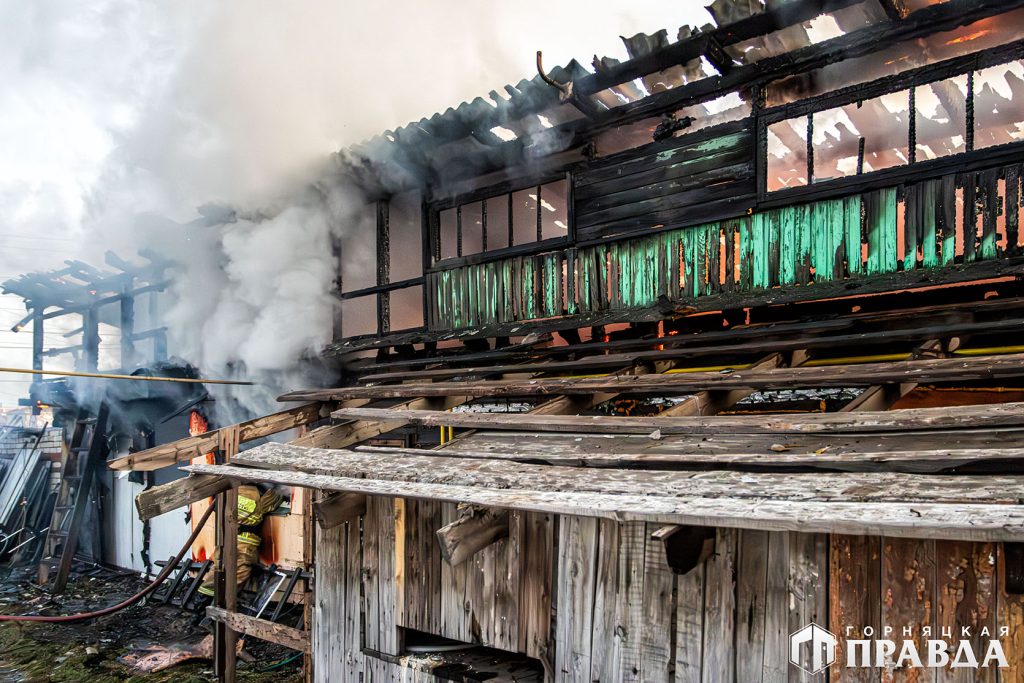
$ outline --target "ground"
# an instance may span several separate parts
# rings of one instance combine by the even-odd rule
[[[166,646],[191,645],[202,639],[206,632],[198,625],[196,616],[175,607],[142,603],[105,617],[83,622],[48,624],[0,622],[0,682],[90,681],[100,683],[128,681],[197,683],[215,680],[210,660],[191,660],[157,673],[143,674],[135,673],[117,658],[154,644]],[[92,611],[120,602],[142,588],[144,584],[137,576],[96,569],[75,575],[64,595],[55,597],[35,585],[25,571],[11,573],[0,585],[0,613],[61,615]],[[302,681],[301,658],[270,669],[295,655],[293,651],[247,638],[246,649],[254,657],[251,663],[239,662],[238,679],[247,683],[296,682]]]

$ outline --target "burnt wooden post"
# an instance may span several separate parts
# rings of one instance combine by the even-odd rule
[[[43,367],[44,325],[43,307],[34,307],[32,310],[32,323],[33,327],[32,336],[32,366],[33,370],[41,371]],[[41,375],[34,375],[32,381],[33,385],[38,384],[41,380]]]
[[[376,204],[376,254],[377,264],[376,283],[378,287],[388,285],[390,281],[390,271],[389,202],[385,200],[378,200]],[[390,291],[378,291],[377,296],[377,329],[379,334],[387,334],[390,330]]]
[[[128,369],[135,361],[134,333],[135,311],[135,298],[131,293],[132,287],[130,282],[123,285],[120,303],[120,326],[121,330],[120,345],[120,365],[122,369]]]
[[[98,312],[95,307],[90,306],[82,315],[83,323],[82,333],[83,363],[82,367],[87,372],[96,372],[98,368],[99,346],[100,341],[98,325]]]
[[[236,486],[217,496],[220,506],[217,546],[218,550],[215,566],[217,577],[215,595],[215,605],[230,614],[237,611],[237,581],[238,491]],[[236,679],[236,655],[237,633],[223,621],[217,621],[215,628],[215,661],[218,680],[227,683],[233,683]],[[220,452],[223,463],[229,464],[232,457],[237,454],[240,441],[239,425],[220,430]]]

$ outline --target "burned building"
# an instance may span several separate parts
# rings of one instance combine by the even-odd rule
[[[138,511],[146,519],[217,496],[220,505],[217,577],[218,671],[233,681],[238,634],[285,644],[303,653],[314,680],[807,681],[827,669],[831,680],[1024,680],[1024,481],[1017,474],[1024,423],[1020,206],[1024,116],[1024,7],[1011,0],[795,0],[769,3],[719,0],[709,7],[718,25],[630,37],[628,60],[539,69],[538,76],[382,135],[341,155],[346,178],[371,198],[337,247],[341,308],[328,358],[348,380],[333,388],[297,389],[280,397],[298,407],[110,460],[112,470],[154,471],[216,454],[184,467],[191,476],[141,493]],[[238,484],[258,482],[296,487],[291,509],[301,520],[303,619],[284,624],[245,607],[235,578]],[[305,432],[289,444],[241,445],[298,426]]]

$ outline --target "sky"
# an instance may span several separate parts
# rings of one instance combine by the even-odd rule
[[[318,0],[223,2],[133,0],[0,0],[0,231],[0,280],[28,271],[61,267],[63,259],[76,258],[100,265],[107,248],[130,258],[138,247],[176,241],[181,237],[138,228],[137,214],[150,212],[186,222],[195,217],[195,207],[210,200],[257,206],[303,180],[317,161],[349,144],[535,75],[535,51],[543,49],[547,68],[575,58],[588,67],[593,55],[627,58],[620,37],[667,28],[673,40],[678,26],[711,22],[702,0],[561,1],[478,2],[447,0],[364,3]],[[9,328],[24,314],[20,299],[0,295],[0,366],[30,367],[31,328],[15,335]],[[251,308],[234,311],[243,318],[262,305],[259,289],[236,272],[247,264],[242,260],[225,266],[236,293],[219,301],[218,311],[241,299]],[[23,377],[0,373],[0,407],[11,407],[28,389]],[[46,346],[78,343],[61,335],[79,324],[70,319],[47,328]],[[218,249],[252,242],[236,234],[213,245]],[[290,264],[279,263],[258,277],[279,278]],[[67,358],[48,362],[47,368],[69,367]],[[114,336],[104,335],[102,350],[117,344]],[[217,258],[206,258],[208,268],[221,267]]]

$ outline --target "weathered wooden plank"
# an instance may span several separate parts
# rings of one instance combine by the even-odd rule
[[[467,595],[467,578],[470,566],[466,563],[453,566],[442,561],[440,568],[440,635],[449,638],[465,642],[472,642],[470,611],[471,605]],[[441,503],[441,525],[453,522],[460,516],[455,504]]]
[[[764,661],[768,559],[768,532],[752,530],[740,530],[736,566],[736,610],[737,614],[735,640],[737,653],[736,664],[736,681],[760,681]]]
[[[441,626],[441,561],[435,533],[441,523],[441,503],[435,501],[409,500],[405,502],[407,520],[405,541],[404,584],[404,613],[403,626],[430,633],[438,633]]]
[[[553,571],[555,554],[554,519],[552,515],[525,512],[521,514],[522,524],[522,540],[520,548],[519,633],[518,641],[520,649],[528,655],[542,661],[549,672],[552,668],[553,655],[550,637],[551,604],[553,592]]]
[[[1024,354],[1004,354],[989,356],[921,359],[920,360],[758,370],[737,370],[731,373],[699,372],[681,374],[634,376],[625,375],[610,377],[479,381],[473,384],[472,391],[478,397],[497,397],[608,392],[637,395],[676,395],[705,390],[742,388],[759,389],[776,389],[810,387],[847,387],[902,382],[934,383],[958,381],[999,380],[1024,376]],[[323,393],[332,397],[382,399],[395,398],[465,396],[467,385],[459,381],[366,387],[346,387],[328,390]],[[332,413],[333,417],[378,420],[387,419],[379,408],[343,408]],[[398,420],[399,411],[392,409],[393,420]]]
[[[732,637],[722,637],[734,633],[736,614],[736,588],[735,584],[736,554],[738,532],[733,529],[718,529],[714,555],[705,562],[705,590],[703,640],[703,664],[702,681],[709,683],[734,680],[736,653]]]
[[[880,539],[876,537],[833,535],[830,542],[829,630],[838,636],[837,662],[845,662],[847,655],[844,646],[847,639],[864,639],[863,627],[870,627],[876,634],[881,633],[881,548]],[[879,672],[872,666],[861,668],[848,668],[844,667],[833,667],[830,673],[832,683],[869,683],[878,680]]]
[[[591,635],[593,627],[593,611],[596,571],[596,556],[597,520],[575,516],[563,516],[559,523],[558,590],[554,631],[555,635],[555,674],[557,680],[585,682],[591,681]]]
[[[226,624],[234,631],[305,653],[309,655],[311,651],[309,634],[302,630],[266,620],[210,606],[206,608],[206,613],[213,621]]]
[[[997,567],[998,583],[996,620],[1000,627],[1006,629],[1007,635],[998,638],[1007,656],[1009,667],[999,670],[998,679],[1001,683],[1024,683],[1024,658],[1020,657],[1024,649],[1024,595],[1012,594],[1007,591],[1006,581],[1008,573],[1006,548],[1000,543],[997,547]],[[1020,572],[1019,567],[1010,567],[1009,571]]]
[[[136,506],[140,520],[146,521],[165,513],[218,494],[232,487],[232,483],[225,478],[198,475],[179,479],[166,484],[155,486],[140,493],[136,498]]]
[[[619,596],[619,582],[620,559],[622,555],[620,525],[613,520],[598,520],[598,535],[594,538],[597,548],[593,628],[591,636],[592,650],[590,680],[616,680],[623,668],[624,638],[631,636],[629,632],[618,628],[620,614],[617,608],[619,599],[626,599],[628,596]]]
[[[926,652],[926,638],[923,634],[923,627],[934,627],[935,571],[935,541],[887,538],[883,540],[882,557],[882,593],[883,597],[882,618],[883,624],[893,629],[893,638],[897,644],[897,656],[902,646],[900,641],[913,640],[916,644],[919,652]],[[882,673],[884,680],[899,681],[918,681],[917,673],[904,666],[895,666],[895,655],[887,655]],[[904,628],[913,636],[904,635]]]
[[[680,460],[693,456],[699,462],[713,463],[716,456],[723,456],[721,469],[727,469],[732,456],[751,458],[752,462],[767,462],[762,458],[779,458],[778,462],[787,464],[789,457],[799,457],[790,464],[801,468],[809,456],[826,447],[820,454],[826,460],[833,459],[840,463],[848,456],[854,463],[859,453],[871,460],[873,456],[893,455],[895,460],[912,459],[917,454],[923,459],[934,459],[937,464],[947,453],[953,461],[972,450],[981,451],[981,462],[999,462],[999,453],[1005,454],[1004,467],[1012,467],[1020,449],[1002,447],[1024,439],[1024,428],[1004,427],[990,430],[972,429],[870,433],[788,433],[782,440],[775,434],[722,433],[694,439],[691,435],[663,435],[661,439],[650,439],[648,434],[621,434],[494,431],[478,432],[465,440],[453,442],[435,455],[446,457],[490,458],[540,462],[556,465],[605,467],[642,467],[647,460],[652,469],[678,469]],[[423,455],[421,450],[359,446],[357,451],[397,455]],[[927,464],[918,471],[938,471],[943,467]],[[860,469],[881,471],[887,468],[878,463]],[[786,451],[772,450],[772,445],[783,445]],[[625,458],[621,463],[615,462],[618,456]],[[738,460],[741,469],[745,461]]]
[[[368,499],[366,514],[363,521],[362,559],[362,589],[363,603],[361,611],[363,617],[364,643],[367,648],[380,651],[382,639],[380,634],[381,616],[381,603],[385,596],[381,590],[380,565],[381,548],[379,527],[386,521],[382,519],[382,508],[388,501],[375,496]]]
[[[866,267],[868,274],[895,272],[897,263],[897,225],[896,216],[897,209],[896,188],[889,188],[864,194],[866,227],[868,235],[868,255]]]
[[[628,468],[643,467],[680,470],[699,469],[708,465],[737,469],[794,467],[853,472],[877,472],[934,473],[974,465],[986,465],[999,474],[1015,472],[1024,457],[1024,448],[988,448],[974,445],[977,439],[997,441],[999,432],[988,434],[967,434],[960,432],[954,436],[949,448],[936,450],[857,452],[858,447],[877,447],[884,444],[870,443],[870,438],[842,437],[835,435],[796,439],[795,435],[786,434],[785,443],[778,443],[778,439],[744,438],[738,435],[723,435],[715,438],[716,443],[699,442],[670,435],[646,452],[632,453],[611,444],[605,445],[609,452],[589,452],[572,444],[553,444],[552,448],[536,451],[532,449],[514,450],[502,443],[488,443],[489,434],[459,449],[444,449],[444,455],[471,458],[489,458],[567,466]],[[914,433],[901,436],[893,435],[894,447],[913,446]],[[390,451],[395,455],[416,454],[415,449]],[[748,448],[748,453],[724,452],[731,445],[737,449]],[[580,440],[592,444],[601,437],[589,437]],[[1015,432],[1001,436],[1004,443],[1010,440]],[[607,439],[626,439],[620,435],[607,435]],[[965,436],[971,436],[965,442],[956,443]],[[474,446],[485,450],[473,451]],[[681,450],[671,451],[677,445]]]
[[[212,451],[219,447],[222,431],[237,428],[239,435],[239,442],[243,443],[313,422],[327,416],[327,409],[321,402],[314,402],[196,436],[178,440],[149,449],[127,455],[107,461],[107,466],[114,470],[150,471],[185,461]]]
[[[292,470],[322,475],[391,481],[488,487],[493,486],[535,491],[571,491],[631,495],[687,496],[751,498],[771,497],[782,500],[856,501],[919,501],[933,503],[977,502],[1016,505],[1024,488],[1024,475],[984,475],[934,476],[893,473],[756,473],[721,471],[698,472],[569,468],[483,459],[467,459],[406,455],[400,459],[372,453],[303,449],[285,444],[265,444],[239,457],[238,463],[271,469]],[[484,519],[484,528],[501,530],[502,514],[493,512],[494,520]]]
[[[376,495],[410,497],[560,514],[577,515],[656,523],[830,533],[867,534],[925,538],[959,538],[965,540],[1024,540],[1024,515],[1016,505],[897,503],[798,502],[748,499],[642,496],[517,490],[499,491],[477,487],[378,481],[215,465],[192,465],[182,469],[203,474],[219,474],[233,478],[327,490],[353,491]]]
[[[812,623],[822,624],[827,622],[829,614],[828,597],[828,580],[829,574],[828,551],[828,537],[823,534],[807,534],[797,533],[791,535],[789,545],[790,554],[789,565],[789,578],[790,608],[788,613],[790,634]],[[820,677],[791,668],[789,680],[810,683],[819,683]]]
[[[789,660],[789,614],[791,601],[789,588],[790,572],[790,542],[793,535],[785,532],[770,532],[768,536],[768,553],[765,602],[765,639],[761,680],[767,683],[785,683],[788,679],[790,667]]]
[[[829,432],[852,433],[963,428],[989,428],[1020,425],[1024,419],[1024,406],[1020,402],[999,405],[946,408],[927,408],[878,411],[785,415],[746,415],[667,417],[544,415],[504,413],[447,412],[364,408],[335,411],[339,417],[356,417],[371,420],[400,420],[424,426],[451,426],[476,428],[500,428],[504,430],[631,434],[650,434],[660,429],[660,435],[711,433],[822,433]],[[670,378],[653,375],[623,375],[607,378],[598,391],[615,391],[615,386],[633,388],[648,377],[667,382]],[[577,386],[590,380],[577,378]],[[572,394],[590,393],[573,390]]]
[[[969,639],[975,653],[986,652],[988,638],[981,636],[982,628],[993,634],[999,633],[996,618],[996,595],[998,587],[996,579],[996,548],[995,544],[969,543],[954,541],[936,541],[936,598],[933,608],[935,613],[936,637],[945,639],[953,644],[953,651],[947,653],[951,656],[955,655],[957,642],[963,639],[961,629],[965,627],[972,633]],[[997,672],[995,668],[969,669],[944,668],[936,672],[937,683],[994,683],[997,679]],[[944,638],[945,633],[953,634],[952,638]]]
[[[674,654],[676,683],[701,683],[703,662],[704,584],[705,563],[699,565],[690,572],[676,577],[676,598],[675,649]]]
[[[348,584],[346,574],[347,526],[324,529],[316,534],[316,586],[313,623],[311,638],[314,661],[314,680],[321,683],[337,679],[343,668],[348,650],[346,639],[348,621],[346,595]]]
[[[640,667],[639,681],[673,681],[675,668],[672,647],[672,619],[676,606],[673,597],[674,593],[675,575],[666,560],[664,546],[658,541],[651,540],[650,535],[659,528],[653,524],[646,524],[644,534],[643,575],[643,597],[641,606]]]

